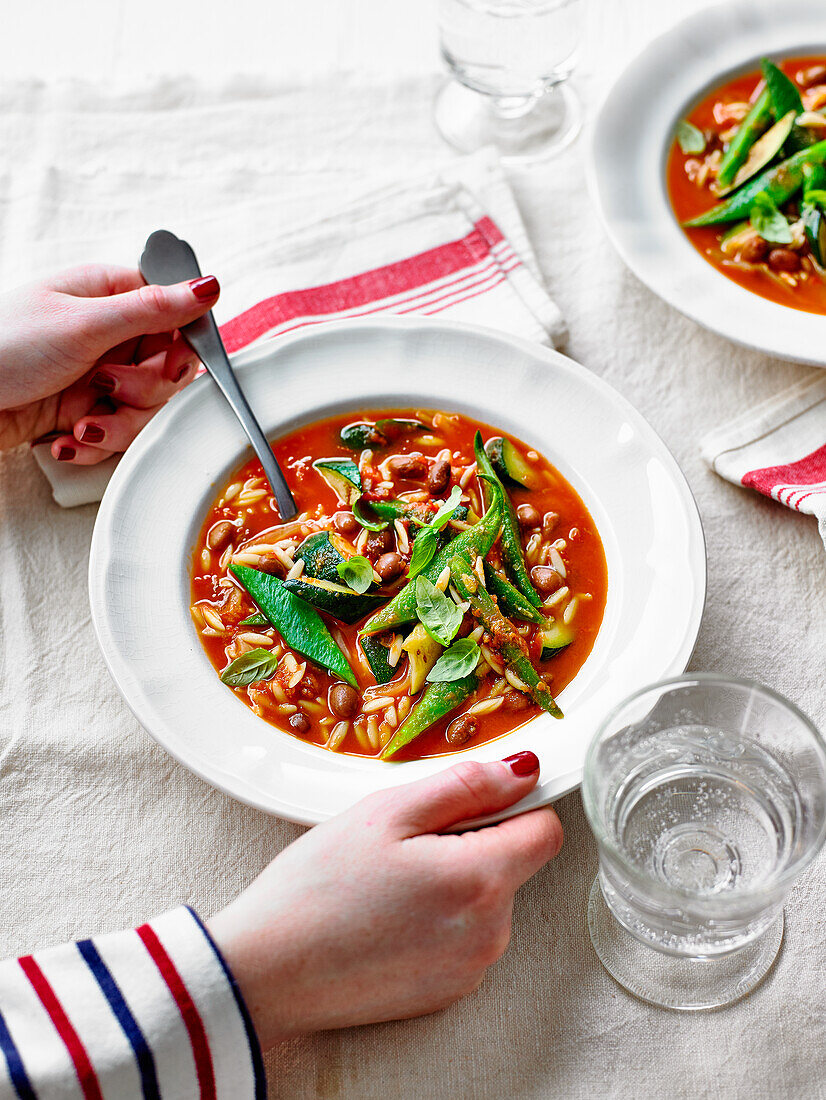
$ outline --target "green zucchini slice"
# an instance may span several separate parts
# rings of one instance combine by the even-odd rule
[[[792,130],[796,115],[795,111],[790,110],[763,134],[752,146],[746,159],[739,169],[730,185],[718,193],[722,196],[735,190],[766,166],[780,153]]]
[[[367,422],[355,422],[345,426],[341,429],[339,438],[343,445],[355,451],[359,451],[369,448],[382,446],[386,442],[375,424]]]
[[[352,459],[338,458],[321,458],[314,462],[313,466],[336,494],[339,500],[351,506],[362,492],[362,486],[360,474],[358,467]]]
[[[284,589],[322,611],[345,623],[353,623],[374,611],[386,601],[386,596],[368,593],[360,594],[345,586],[326,580],[303,576],[283,581]]]
[[[553,622],[544,630],[538,633],[541,644],[540,660],[547,660],[572,643],[574,639],[573,631],[569,626],[561,622]]]
[[[321,579],[338,584],[341,580],[336,567],[352,555],[352,551],[346,541],[334,532],[323,531],[310,534],[298,545],[294,557],[305,562],[305,575],[314,578]]]
[[[525,460],[514,445],[508,440],[501,437],[493,437],[486,442],[485,450],[495,471],[505,485],[521,487],[531,489],[536,487],[537,481],[536,473]]]
[[[428,430],[428,426],[417,420],[400,418],[382,418],[373,423],[364,421],[351,423],[341,429],[340,438],[343,445],[353,450],[358,451],[368,448],[381,448],[405,435]]]
[[[384,645],[378,636],[367,635],[359,637],[359,643],[377,683],[386,683],[396,674],[397,668],[390,665],[388,661],[388,647]]]

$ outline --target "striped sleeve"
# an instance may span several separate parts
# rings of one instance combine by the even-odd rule
[[[0,962],[0,1100],[215,1100],[264,1100],[266,1089],[260,1048],[244,1000],[221,954],[196,914],[182,906],[132,930],[100,936]]]

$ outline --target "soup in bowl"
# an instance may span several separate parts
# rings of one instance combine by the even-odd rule
[[[439,755],[473,747],[515,730],[543,711],[561,718],[555,696],[572,680],[590,653],[604,614],[607,584],[605,554],[594,521],[575,490],[544,456],[515,437],[451,410],[385,409],[336,416],[302,427],[272,445],[300,511],[296,518],[282,523],[259,462],[252,460],[233,473],[207,511],[192,558],[192,620],[217,676],[254,713],[283,732],[336,752],[395,761]]]
[[[675,213],[694,247],[719,271],[744,288],[780,304],[815,313],[826,312],[826,55],[784,59],[777,64],[765,57],[760,67],[729,79],[704,96],[678,124],[667,163],[668,193]]]

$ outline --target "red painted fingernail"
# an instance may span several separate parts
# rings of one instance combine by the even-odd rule
[[[217,278],[213,276],[208,276],[189,281],[189,286],[198,301],[207,301],[218,296],[220,288]]]
[[[104,439],[105,433],[104,429],[98,425],[90,424],[86,424],[82,429],[79,438],[81,442],[90,443],[99,443]]]
[[[113,393],[116,387],[116,381],[115,377],[108,373],[103,371],[98,371],[90,378],[90,385],[104,393],[109,394]]]
[[[514,774],[519,777],[525,777],[530,775],[539,770],[540,764],[538,757],[531,751],[522,751],[508,757],[504,758],[503,762],[509,765]]]
[[[62,446],[59,450],[57,457],[57,461],[70,461],[75,457],[76,453],[75,448],[70,446]]]

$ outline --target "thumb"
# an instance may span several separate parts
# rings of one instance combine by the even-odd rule
[[[219,281],[212,275],[167,286],[157,285],[145,285],[125,293],[79,300],[83,313],[82,321],[86,335],[101,345],[100,354],[124,341],[144,335],[172,331],[195,320],[213,307],[220,293]]]
[[[393,790],[386,817],[391,828],[408,837],[425,833],[441,832],[461,822],[501,811],[515,804],[533,789],[539,777],[539,760],[533,752],[525,751],[497,762],[465,761],[434,776],[417,781]]]

